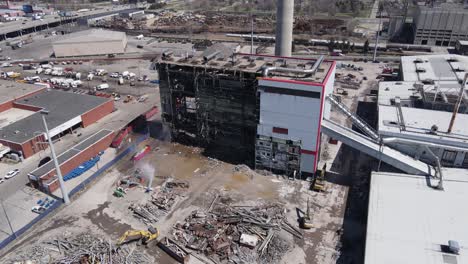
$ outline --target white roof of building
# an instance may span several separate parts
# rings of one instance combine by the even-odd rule
[[[441,54],[439,55],[402,56],[401,59],[401,69],[404,81],[422,81],[426,80],[441,81],[447,81],[458,82],[458,80],[463,80],[465,74],[468,69],[468,57],[459,55],[445,54]],[[457,68],[464,71],[456,72]],[[455,61],[448,61],[453,59]]]
[[[392,105],[391,101],[397,97],[398,97],[402,100],[406,100],[413,96],[418,96],[419,94],[414,86],[414,82],[380,82],[379,85],[378,100],[378,104],[387,105]]]
[[[453,82],[436,82],[435,84],[425,85],[419,82],[407,81],[409,82],[395,82],[379,82],[378,104],[385,105],[393,105],[392,101],[398,96],[402,101],[402,106],[414,107],[410,104],[405,106],[404,100],[409,100],[412,98],[422,98],[420,92],[416,89],[417,84],[422,85],[425,93],[430,93],[434,94],[440,92],[442,92],[447,95],[458,97],[460,86],[460,84]],[[464,90],[467,97],[468,97],[468,90]]]
[[[468,199],[468,170],[462,169],[444,169],[444,191],[436,190],[428,186],[427,177],[392,173],[373,172],[371,177],[365,257],[365,264],[406,264],[410,263],[419,264],[459,264],[468,263],[468,212],[463,202]],[[442,252],[442,248],[447,245],[449,240],[456,240],[460,246],[459,255]],[[432,180],[431,185],[437,184],[437,180]]]
[[[113,41],[122,41],[126,36],[125,32],[120,32],[107,30],[97,29],[92,29],[90,30],[81,31],[65,35],[65,39],[54,42],[54,44],[67,44],[92,42]]]
[[[466,40],[456,40],[462,45],[468,45],[468,41]]]
[[[441,111],[437,111],[426,109],[403,107],[402,108],[403,115],[406,126],[406,130],[401,130],[399,124],[400,121],[397,107],[388,105],[378,105],[379,117],[378,130],[379,134],[388,137],[399,136],[397,137],[418,140],[423,140],[431,142],[435,142],[460,147],[468,147],[468,115],[458,113],[451,133],[447,134],[448,127],[452,116],[452,112]],[[433,125],[438,125],[438,131],[437,135],[431,134],[429,133]]]

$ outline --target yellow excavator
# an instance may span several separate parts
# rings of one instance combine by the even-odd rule
[[[159,236],[159,230],[155,227],[150,226],[149,228],[148,226],[148,231],[144,230],[130,230],[125,232],[119,239],[117,243],[117,246],[121,246],[121,245],[135,241],[138,241],[138,245],[144,244],[145,245],[154,240]]]
[[[305,214],[299,218],[299,222],[300,228],[307,229],[309,229],[314,228],[314,224],[313,226],[311,219],[310,214],[309,197],[307,200],[307,209]]]
[[[327,165],[325,164],[322,169],[316,177],[313,182],[312,187],[313,190],[318,192],[325,191],[325,183],[326,169]]]

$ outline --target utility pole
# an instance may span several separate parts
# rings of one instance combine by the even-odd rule
[[[466,73],[464,77],[463,81],[461,85],[456,104],[455,104],[453,112],[448,129],[447,133],[451,133],[456,117],[457,113],[458,113],[461,102],[462,101],[465,89],[466,83],[468,79],[468,73]]]
[[[255,14],[251,13],[251,47],[250,54],[254,54],[254,15]]]
[[[50,135],[45,116],[49,114],[50,113],[46,110],[42,110],[40,111],[42,118],[44,127],[51,152],[52,158],[53,159],[56,170],[57,176],[59,181],[61,192],[62,192],[63,200],[65,204],[69,204],[70,202],[69,198],[68,193],[65,187],[64,182],[61,171],[55,151],[53,143]]]

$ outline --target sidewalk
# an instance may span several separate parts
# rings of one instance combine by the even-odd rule
[[[32,207],[37,205],[37,203],[40,199],[44,199],[48,196],[50,201],[55,199],[37,190],[27,186],[22,189],[16,192],[3,202],[3,208],[0,208],[0,241],[2,241],[12,234],[11,228],[15,232],[29,223],[39,215],[31,211]],[[0,207],[2,206],[0,203]]]
[[[109,163],[111,160],[115,158],[117,154],[116,150],[112,148],[108,148],[101,157],[94,167],[90,169],[81,175],[77,177],[67,181],[65,181],[65,187],[68,193],[70,193],[73,189],[81,184],[96,172],[105,164]],[[57,189],[54,193],[53,191],[53,196],[54,196],[61,199],[63,198],[62,193],[60,189]]]

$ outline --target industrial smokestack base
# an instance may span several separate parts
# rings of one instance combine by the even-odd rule
[[[277,3],[276,28],[276,34],[275,55],[280,56],[291,57],[292,47],[293,23],[294,9],[294,0],[278,0]]]

